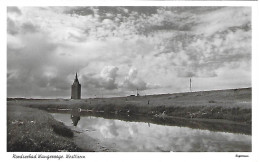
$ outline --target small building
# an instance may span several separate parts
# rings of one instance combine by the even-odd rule
[[[77,76],[77,72],[73,83],[71,86],[71,99],[81,99],[81,84],[80,84]]]

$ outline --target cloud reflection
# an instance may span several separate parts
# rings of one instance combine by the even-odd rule
[[[206,130],[201,130],[182,127],[172,126],[156,125],[154,124],[149,127],[147,123],[135,122],[128,122],[117,120],[106,119],[93,117],[85,117],[87,116],[81,118],[78,127],[84,130],[94,130],[96,131],[86,132],[86,134],[94,138],[98,138],[101,142],[110,143],[115,143],[117,151],[129,151],[133,152],[140,151],[172,151],[179,152],[177,151],[188,152],[200,151],[207,152],[225,152],[229,151],[234,152],[238,152],[251,151],[251,136],[239,134],[220,132],[214,132]],[[68,122],[70,120],[68,114],[55,114],[55,118],[62,121],[66,124],[71,124]]]

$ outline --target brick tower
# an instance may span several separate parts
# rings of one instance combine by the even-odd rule
[[[71,86],[71,99],[81,99],[81,85],[78,80],[77,76],[77,72],[73,83]]]

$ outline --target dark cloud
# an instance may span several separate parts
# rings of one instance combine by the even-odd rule
[[[178,76],[181,77],[197,77],[196,73],[189,71],[185,71],[183,68],[183,71],[181,70],[178,71]]]
[[[11,13],[15,13],[19,15],[23,14],[22,13],[21,11],[18,7],[12,6],[13,7],[9,6],[11,7],[7,7],[7,12]]]
[[[125,7],[120,6],[116,7],[104,6],[98,6],[94,7],[78,7],[66,10],[65,13],[71,14],[75,14],[83,16],[89,15],[93,15],[93,17],[96,11],[101,17],[103,17],[102,19],[108,18],[107,15],[108,13],[111,14],[115,15],[120,14],[125,17],[128,17],[131,12],[135,12],[139,14],[144,14],[149,16],[153,14],[156,14],[158,9],[163,7],[142,6],[123,6]]]
[[[52,76],[54,77],[49,77],[42,75],[38,75],[34,77],[35,84],[40,87],[43,88],[47,88],[49,87],[54,89],[63,90],[70,90],[70,86],[72,83],[71,84],[67,78],[67,76],[62,76],[58,74],[59,75]]]
[[[19,31],[19,30],[15,23],[12,19],[8,18],[7,19],[7,32],[12,35],[14,35],[18,33]]]
[[[32,93],[36,93],[42,88],[46,88],[46,95],[51,92],[55,90],[64,90],[68,89],[69,84],[66,84],[66,75],[62,76],[64,73],[63,69],[58,69],[57,67],[53,67],[53,63],[58,64],[60,60],[56,60],[52,53],[57,49],[57,44],[52,43],[45,35],[26,35],[25,38],[28,42],[23,42],[24,44],[20,49],[15,46],[11,46],[11,44],[8,44],[7,49],[8,56],[7,61],[8,73],[11,74],[8,79],[7,82],[9,94],[14,93],[21,96],[26,95],[22,89],[26,89]]]
[[[214,11],[218,10],[222,8],[223,8],[225,7],[219,6],[220,7],[212,6],[202,6],[204,7],[199,6],[193,7],[195,6],[189,6],[181,7],[183,6],[180,6],[176,7],[165,7],[167,10],[172,12],[180,14],[183,13],[201,14],[203,14]]]
[[[95,16],[94,15],[93,7],[78,7],[76,8],[71,8],[73,9],[68,8],[68,10],[65,10],[64,13],[67,14],[72,14],[84,16],[89,15]]]
[[[80,7],[65,11],[66,13],[79,15],[84,16],[88,15],[97,16],[101,22],[107,19],[111,20],[116,23],[118,28],[122,23],[130,22],[135,24],[135,28],[132,32],[137,34],[141,34],[146,35],[155,31],[160,30],[172,30],[187,31],[191,29],[194,24],[195,26],[195,21],[189,9],[184,10],[180,11],[187,14],[183,15],[178,14],[179,11],[176,7],[176,13],[169,13],[168,11],[172,12],[172,8],[165,7],[139,6],[114,7],[105,6],[98,7]],[[161,21],[155,23],[149,18],[155,16],[160,15],[163,13]],[[87,29],[86,32],[90,32]]]
[[[38,27],[29,22],[26,22],[21,25],[21,26],[14,21],[10,18],[8,16],[7,21],[7,32],[12,35],[15,35],[19,33],[34,33],[38,31]]]
[[[27,22],[21,25],[23,26],[21,27],[23,32],[28,33],[33,33],[38,31],[38,28],[36,26],[29,22]]]
[[[118,86],[116,82],[117,72],[119,69],[117,67],[111,66],[107,66],[103,68],[100,74],[101,75],[96,75],[86,74],[82,76],[83,81],[86,83],[85,87],[90,87],[103,88],[109,90],[113,90],[118,88]]]

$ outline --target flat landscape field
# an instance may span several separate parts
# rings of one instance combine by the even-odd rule
[[[82,149],[73,144],[73,135],[74,131],[54,119],[48,112],[69,113],[74,108],[81,108],[81,115],[91,115],[104,118],[151,123],[167,125],[179,126],[216,131],[247,134],[251,136],[252,108],[252,88],[245,88],[241,89],[235,89],[211,91],[181,93],[141,96],[133,96],[110,98],[93,98],[76,100],[66,99],[37,99],[7,98],[7,124],[8,142],[7,151],[14,151],[82,151]],[[93,147],[83,149],[83,151],[96,151]],[[48,143],[45,139],[53,139],[53,146]],[[42,132],[44,128],[44,134]]]
[[[251,122],[252,94],[252,88],[245,88],[241,89],[220,90],[210,91],[192,92],[169,94],[138,96],[133,96],[109,98],[93,98],[76,100],[66,99],[14,99],[8,98],[8,104],[24,105],[28,107],[37,108],[45,110],[50,109],[65,109],[80,108],[87,111],[122,114],[149,115],[153,115],[158,116],[163,115],[169,117],[173,116],[175,117],[209,119],[224,119],[232,121],[252,123]]]

